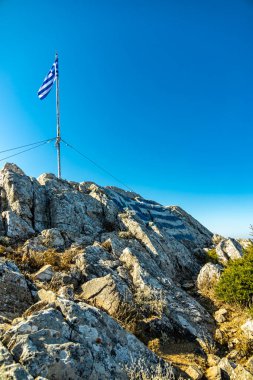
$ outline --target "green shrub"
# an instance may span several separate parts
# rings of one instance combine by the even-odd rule
[[[218,256],[216,252],[216,249],[214,248],[212,249],[211,249],[206,252],[208,260],[209,261],[213,262],[211,263],[217,264],[218,262]]]
[[[245,252],[244,256],[240,259],[235,260],[229,262],[222,275],[215,289],[215,292],[218,298],[226,302],[231,303],[235,303],[243,305],[248,307],[252,306],[253,300],[253,245],[250,245]]]

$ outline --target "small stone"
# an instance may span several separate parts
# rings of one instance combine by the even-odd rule
[[[221,330],[220,329],[216,329],[215,332],[215,340],[217,340],[221,345],[223,341],[223,335]]]
[[[189,376],[190,376],[192,380],[199,380],[203,378],[203,374],[201,370],[197,367],[195,366],[192,366],[188,367],[186,371]]]
[[[228,355],[227,354],[228,359],[233,359],[231,360],[235,359],[239,359],[238,358],[240,354],[240,352],[236,350],[231,350],[233,351],[230,351]]]
[[[192,282],[186,282],[182,284],[182,288],[186,290],[194,288],[194,283]]]
[[[33,275],[33,277],[36,281],[37,280],[44,282],[47,282],[51,280],[54,274],[54,271],[52,266],[50,265],[45,265],[37,272]]]
[[[217,310],[214,315],[214,317],[216,321],[216,322],[220,323],[225,322],[227,318],[226,317],[228,313],[226,309],[224,308],[220,308],[222,309]]]
[[[41,301],[45,301],[49,303],[53,302],[55,301],[57,296],[56,295],[55,293],[51,291],[46,291],[45,289],[41,289],[38,291],[38,295]]]
[[[71,286],[62,286],[58,291],[58,296],[59,296],[66,299],[73,300],[74,300],[74,289],[73,285],[69,285]]]

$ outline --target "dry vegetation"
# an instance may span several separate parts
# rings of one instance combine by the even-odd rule
[[[74,257],[78,254],[77,250],[69,249],[63,252],[59,252],[53,249],[49,249],[43,252],[31,252],[28,254],[24,255],[22,261],[26,263],[32,270],[38,270],[43,266],[49,264],[53,266],[55,270],[69,270],[72,266]]]

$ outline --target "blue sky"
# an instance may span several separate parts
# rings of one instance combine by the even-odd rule
[[[53,62],[55,50],[59,52],[61,117],[62,137],[74,146],[145,197],[169,205],[178,204],[214,232],[227,236],[246,237],[253,219],[253,164],[252,153],[253,131],[253,0],[247,0],[164,0],[152,1],[144,0],[36,1],[0,0],[0,150],[55,137],[55,89],[41,102],[37,97],[37,91]],[[63,146],[63,177],[70,180],[91,180],[103,185],[121,185],[68,148]],[[37,176],[43,172],[56,172],[56,155],[53,143],[8,160],[17,163],[28,175]]]

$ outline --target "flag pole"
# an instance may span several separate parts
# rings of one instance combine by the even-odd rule
[[[61,178],[61,155],[60,144],[61,140],[60,131],[60,113],[59,94],[59,74],[60,73],[56,72],[56,112],[57,132],[56,142],[57,156],[57,162],[58,174],[58,178]],[[58,55],[56,52],[55,58],[56,60],[58,59]],[[58,71],[57,67],[54,68]]]

